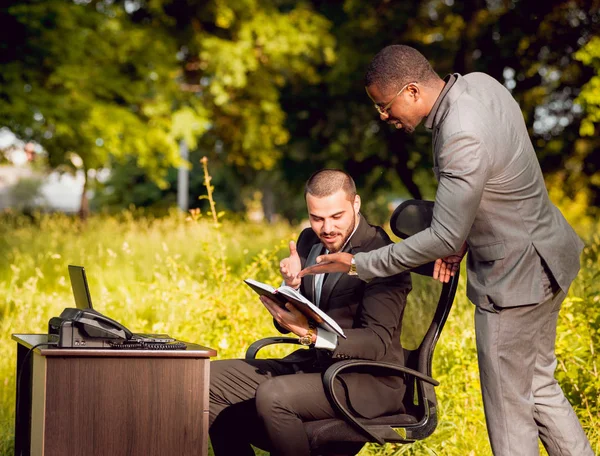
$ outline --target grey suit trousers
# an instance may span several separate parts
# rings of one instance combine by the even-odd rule
[[[558,315],[565,293],[556,287],[552,287],[547,275],[543,274],[546,299],[540,303],[527,306],[500,308],[492,303],[476,306],[475,322],[481,387],[490,442],[494,456],[539,456],[538,435],[550,456],[595,456],[575,413],[554,376],[557,363],[555,352],[556,331]]]

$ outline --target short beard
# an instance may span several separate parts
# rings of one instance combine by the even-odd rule
[[[344,235],[342,241],[341,241],[339,249],[334,250],[330,250],[329,253],[336,253],[340,251],[345,245],[347,241],[353,232],[356,226],[356,213],[353,213],[353,222],[350,226],[347,231]]]

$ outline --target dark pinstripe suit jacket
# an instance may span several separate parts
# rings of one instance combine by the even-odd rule
[[[309,364],[322,371],[336,361],[355,358],[403,363],[403,352],[400,341],[401,322],[406,302],[406,297],[411,287],[410,274],[404,273],[366,283],[354,276],[338,273],[326,275],[321,291],[320,307],[342,327],[347,338],[338,337],[338,347],[333,351],[319,349],[297,350],[282,361]],[[341,375],[353,409],[365,418],[401,410],[405,386],[400,377],[375,377],[367,374],[350,373]],[[358,228],[343,251],[353,253],[364,252],[390,244],[391,240],[381,228],[372,226],[361,216]],[[297,247],[303,268],[314,263],[317,256],[324,252],[322,244],[310,228],[303,231],[298,238]],[[314,303],[314,275],[302,278],[301,293]]]

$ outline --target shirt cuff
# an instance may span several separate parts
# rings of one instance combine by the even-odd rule
[[[333,351],[337,348],[338,337],[337,334],[319,328],[315,345],[316,348],[325,349]]]

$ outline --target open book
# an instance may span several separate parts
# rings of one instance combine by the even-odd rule
[[[267,284],[250,279],[247,279],[243,281],[257,293],[262,296],[266,296],[283,306],[288,301],[291,303],[308,318],[312,320],[319,326],[326,330],[333,332],[346,339],[346,337],[341,327],[329,316],[306,298],[298,291],[288,286],[283,286],[275,288]]]

